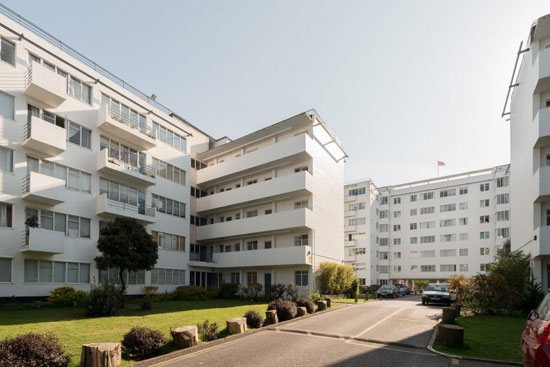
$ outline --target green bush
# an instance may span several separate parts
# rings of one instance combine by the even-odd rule
[[[111,316],[116,314],[119,309],[123,307],[123,301],[119,289],[112,285],[106,284],[99,287],[93,288],[85,299],[85,309],[88,316],[92,317]]]
[[[242,289],[244,294],[245,298],[250,300],[253,301],[258,301],[260,297],[262,290],[262,285],[260,284],[252,284],[248,286],[250,287],[244,288]]]
[[[197,324],[198,332],[200,337],[202,341],[211,341],[217,339],[219,335],[219,331],[217,323],[213,322],[215,323],[210,324],[209,320],[205,320],[202,324]]]
[[[283,321],[290,320],[296,317],[297,311],[296,304],[291,301],[278,299],[269,303],[267,310],[276,310],[278,319],[279,321]]]
[[[153,305],[152,301],[152,297],[149,295],[145,295],[142,299],[140,305],[140,309],[144,311],[147,311],[152,309]]]
[[[211,295],[203,288],[199,286],[180,286],[175,289],[174,295],[174,299],[187,301],[206,300],[211,299]]]
[[[67,367],[70,362],[70,358],[65,354],[65,350],[59,343],[57,339],[51,335],[42,335],[29,333],[6,339],[0,342],[0,367],[22,367],[26,366],[39,367]]]
[[[298,290],[297,286],[293,283],[289,283],[286,288],[286,295],[289,300],[294,301],[298,298]]]
[[[314,292],[310,291],[308,298],[315,303],[319,301],[323,298],[319,292],[319,291]]]
[[[359,296],[359,282],[357,277],[354,277],[350,286],[350,287],[347,292],[347,296],[350,298],[355,298]]]
[[[223,283],[222,285],[221,283],[220,289],[219,298],[224,299],[232,299],[237,297],[239,292],[240,288],[238,284],[227,283]]]
[[[244,316],[247,321],[247,325],[251,328],[261,328],[263,324],[264,320],[263,316],[259,314],[259,313],[253,310],[249,310]]]
[[[134,327],[129,332],[124,335],[122,343],[123,350],[130,358],[139,360],[151,357],[159,354],[161,348],[165,345],[166,340],[163,334],[159,331],[153,330],[143,327]]]
[[[313,301],[307,298],[298,298],[296,301],[296,305],[299,307],[306,307],[307,312],[311,314],[312,313],[314,313],[315,309],[315,305]]]
[[[335,294],[337,295],[346,293],[349,289],[353,280],[355,277],[353,267],[329,262],[322,262],[319,267],[318,274],[321,293],[326,294]]]
[[[220,296],[221,292],[220,288],[215,288],[217,289],[213,289],[207,290],[207,294],[210,300],[211,299],[218,299]]]
[[[68,306],[75,307],[82,306],[87,296],[87,293],[83,291],[76,291],[73,287],[65,286],[54,289],[51,293],[51,296],[47,298],[47,302],[59,306]]]

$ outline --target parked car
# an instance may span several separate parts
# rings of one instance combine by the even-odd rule
[[[433,303],[442,304],[449,306],[455,301],[453,293],[449,290],[449,284],[445,283],[439,284],[429,284],[424,290],[422,294],[422,305]]]
[[[404,295],[410,295],[411,293],[410,289],[406,286],[402,284],[398,284],[396,285],[399,289],[401,294]]]
[[[550,366],[550,295],[547,294],[536,310],[532,310],[527,319],[526,326],[522,334],[520,343],[523,357],[523,365],[531,367],[541,367]]]
[[[397,298],[399,295],[399,291],[396,286],[387,284],[389,285],[382,285],[378,291],[375,293],[377,294],[377,298],[385,298],[383,297],[390,298]]]

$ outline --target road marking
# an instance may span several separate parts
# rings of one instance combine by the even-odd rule
[[[355,335],[354,337],[358,337],[364,334],[378,326],[396,314],[403,310],[403,308],[399,308],[398,310],[394,312],[382,319],[377,322],[366,329]]]

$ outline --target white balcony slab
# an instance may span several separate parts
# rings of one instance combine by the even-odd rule
[[[352,232],[356,231],[356,226],[345,226],[344,229],[345,232]]]
[[[35,116],[32,116],[30,122],[27,126],[27,136],[23,143],[23,147],[32,150],[40,156],[45,158],[57,156],[66,150],[67,141],[66,132],[64,128],[54,125]]]
[[[149,126],[141,128],[138,126],[131,125],[119,117],[114,116],[110,113],[109,106],[105,104],[102,104],[98,111],[98,128],[110,136],[118,138],[131,143],[139,149],[146,150],[156,146],[156,134]]]
[[[296,173],[266,181],[264,181],[254,184],[197,199],[197,213],[206,213],[213,210],[225,209],[234,206],[238,206],[249,205],[256,201],[269,199],[270,200],[275,200],[279,197],[290,195],[300,195],[313,192],[313,180],[311,174],[303,170],[302,172]]]
[[[356,246],[356,241],[344,241],[344,246],[347,247]]]
[[[225,161],[205,168],[197,171],[197,183],[200,185],[209,185],[221,180],[228,180],[234,177],[245,175],[246,173],[274,166],[283,161],[288,162],[292,160],[298,161],[312,156],[313,145],[313,141],[308,135],[304,133],[283,141],[276,143],[241,156],[225,160]]]
[[[541,108],[538,112],[535,117],[534,121],[535,127],[533,130],[534,135],[532,139],[532,143],[534,148],[536,148],[547,145],[550,145],[550,108]]]
[[[536,230],[537,240],[540,247],[532,253],[531,252],[531,256],[550,255],[550,226],[539,226]]]
[[[357,212],[355,210],[351,210],[349,211],[345,211],[344,213],[344,217],[350,217],[355,216]]]
[[[109,157],[107,148],[97,152],[97,170],[102,173],[110,177],[142,187],[147,187],[156,184],[156,180],[154,170],[150,167],[135,167],[121,161]]]
[[[97,197],[96,204],[96,214],[108,217],[114,217],[116,216],[133,218],[144,223],[154,223],[156,220],[156,212],[154,208],[148,207],[141,209],[137,206],[108,199],[107,194],[103,193]]]
[[[539,168],[534,175],[534,183],[535,187],[533,189],[534,194],[533,201],[538,202],[546,201],[550,200],[550,166],[545,166]]]
[[[35,172],[30,172],[27,183],[28,187],[22,197],[24,200],[31,201],[48,205],[57,205],[64,202],[66,194],[65,181],[60,179]]]
[[[235,237],[259,233],[268,233],[303,228],[313,228],[313,213],[308,209],[298,209],[287,211],[236,220],[218,223],[197,227],[196,236],[197,240],[210,240]]]
[[[355,201],[357,197],[355,196],[345,196],[344,199],[345,202],[350,202]]]
[[[64,254],[66,236],[64,232],[61,232],[39,228],[29,228],[28,233],[24,233],[24,241],[21,250],[23,252],[33,252],[53,254]]]
[[[38,63],[33,61],[25,74],[25,87],[24,94],[45,104],[53,108],[57,108],[66,100],[67,90],[67,79]]]

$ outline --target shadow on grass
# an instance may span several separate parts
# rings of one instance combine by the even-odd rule
[[[242,300],[228,300],[214,299],[216,300],[194,301],[162,301],[153,303],[153,309],[144,311],[140,309],[140,300],[128,301],[122,309],[116,315],[111,317],[145,316],[159,314],[188,311],[197,310],[216,309],[259,304],[263,302],[254,302]],[[0,309],[0,325],[4,326],[36,323],[66,321],[70,321],[86,319],[91,319],[86,316],[84,307],[47,307],[38,309]]]

